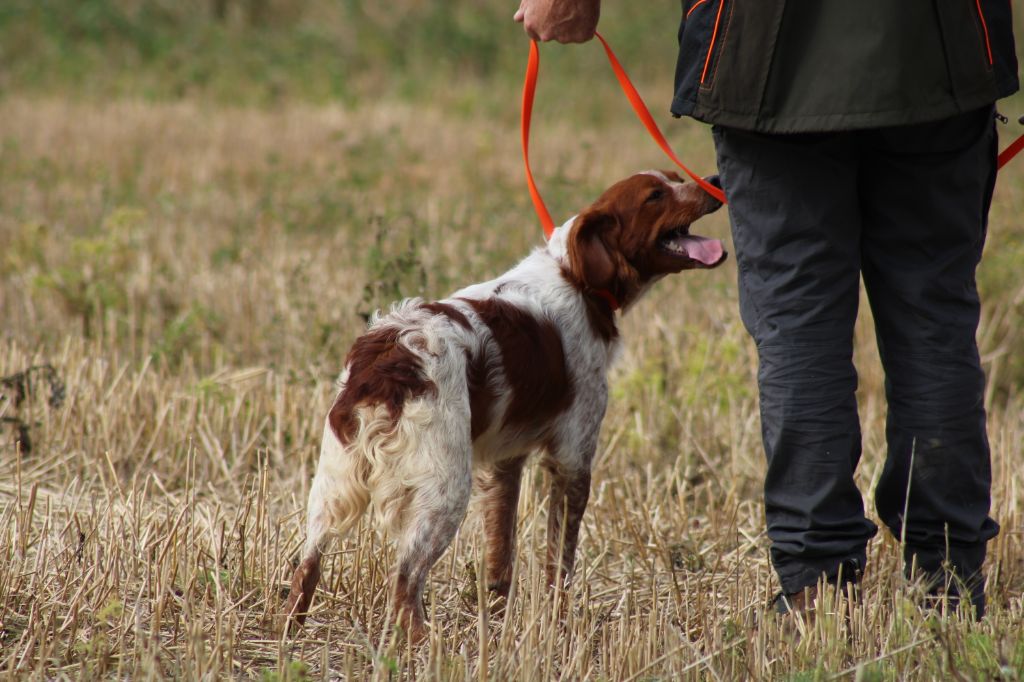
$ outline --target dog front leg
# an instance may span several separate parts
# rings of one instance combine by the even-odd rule
[[[518,501],[520,493],[521,476],[526,457],[520,456],[499,463],[483,477],[481,486],[484,496],[484,522],[487,552],[486,557],[488,587],[490,591],[507,598],[510,591],[515,551],[515,537]]]
[[[591,477],[589,469],[583,471],[569,472],[563,471],[555,467],[551,467],[552,481],[550,490],[547,541],[547,579],[550,586],[565,587],[571,579],[580,524],[588,502]]]

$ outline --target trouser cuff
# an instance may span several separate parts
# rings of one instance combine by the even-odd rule
[[[782,589],[785,594],[794,594],[815,585],[821,580],[832,585],[842,585],[859,582],[866,562],[866,554],[852,557],[837,557],[821,558],[808,562],[786,562],[781,566],[775,562]]]
[[[940,550],[907,545],[904,550],[905,573],[908,578],[924,579],[926,590],[931,597],[948,597],[952,607],[956,608],[962,599],[968,599],[973,609],[974,618],[981,619],[985,611],[985,579],[982,569],[986,553],[986,547],[983,543],[978,545],[954,546]]]

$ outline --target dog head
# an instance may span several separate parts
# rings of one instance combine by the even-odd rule
[[[635,301],[650,284],[668,274],[695,268],[712,268],[722,263],[727,255],[720,241],[689,234],[690,224],[720,207],[721,203],[694,183],[685,183],[676,173],[669,171],[645,171],[614,184],[574,220],[566,241],[567,262],[573,277],[587,289],[610,292],[623,307]]]

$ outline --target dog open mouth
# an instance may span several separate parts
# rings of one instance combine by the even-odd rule
[[[707,238],[687,233],[688,227],[680,227],[663,234],[658,240],[659,248],[675,256],[685,257],[699,265],[695,267],[715,267],[725,260],[726,254],[720,240]]]

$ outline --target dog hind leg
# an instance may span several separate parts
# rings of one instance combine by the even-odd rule
[[[424,586],[430,570],[451,543],[466,513],[472,485],[469,460],[467,456],[464,471],[454,476],[438,476],[418,481],[418,486],[410,492],[410,503],[402,515],[402,526],[398,532],[398,553],[393,575],[392,597],[398,624],[403,627],[412,644],[418,643],[426,637],[426,621],[422,601]]]
[[[481,488],[483,492],[484,524],[487,548],[486,556],[488,589],[503,597],[508,597],[511,585],[515,548],[516,521],[522,471],[527,457],[523,456],[501,461],[481,477]]]

